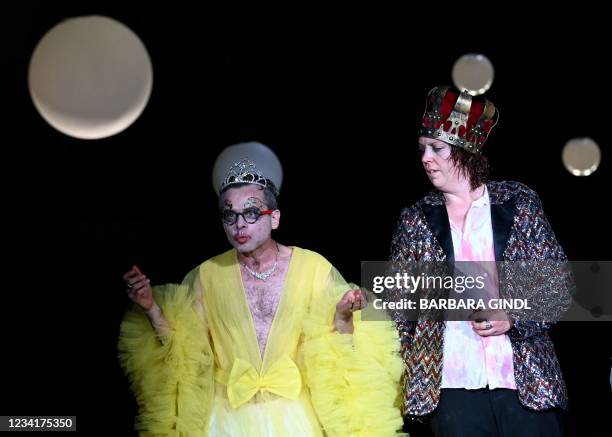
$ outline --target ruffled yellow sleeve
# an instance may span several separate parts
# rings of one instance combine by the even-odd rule
[[[354,332],[351,336],[333,331],[333,320],[336,304],[342,295],[351,288],[332,267],[327,287],[313,303],[304,324],[304,335],[301,350],[307,386],[310,392],[313,405],[327,436],[396,436],[404,424],[398,402],[403,363],[399,353],[400,343],[397,331],[391,321],[361,321],[360,312],[354,314]]]
[[[196,305],[202,301],[197,300],[194,306],[193,280],[198,275],[190,274],[181,285],[171,284],[154,288],[154,296],[170,326],[168,333],[159,338],[142,310],[135,308],[127,312],[121,324],[118,348],[121,366],[128,377],[139,407],[139,413],[134,427],[144,436],[205,436],[214,393],[213,359],[205,322]]]

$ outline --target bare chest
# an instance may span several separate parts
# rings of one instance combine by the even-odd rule
[[[273,318],[285,284],[288,262],[279,261],[277,268],[274,272],[268,279],[264,281],[253,276],[245,269],[241,267],[241,272],[247,300],[252,314],[255,321],[267,322],[271,322]]]

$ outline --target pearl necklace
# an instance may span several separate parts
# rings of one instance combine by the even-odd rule
[[[242,263],[243,267],[253,276],[258,279],[265,281],[273,274],[277,267],[278,261],[279,250],[278,245],[276,245],[277,251],[276,258],[274,263],[272,267],[268,270],[263,272],[257,272],[253,270],[244,263]]]

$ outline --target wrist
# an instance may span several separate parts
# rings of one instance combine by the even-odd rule
[[[335,331],[343,334],[346,333],[352,333],[354,330],[353,319],[352,312],[347,318],[340,315],[336,312],[333,323]]]
[[[144,311],[149,319],[154,320],[158,318],[161,314],[161,310],[159,306],[158,306],[156,302],[153,302],[153,303],[149,309]]]

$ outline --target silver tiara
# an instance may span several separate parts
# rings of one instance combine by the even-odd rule
[[[220,191],[223,191],[227,186],[246,183],[259,185],[265,188],[270,186],[269,182],[257,168],[254,162],[252,162],[249,158],[245,158],[233,164],[228,170],[221,184]]]

